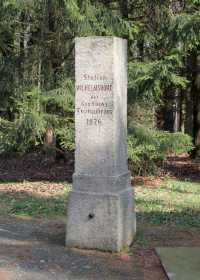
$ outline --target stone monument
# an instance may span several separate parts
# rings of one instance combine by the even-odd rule
[[[76,87],[75,131],[76,139],[75,166],[75,172],[73,176],[73,190],[70,195],[68,203],[68,210],[66,240],[66,245],[72,247],[106,250],[111,251],[120,251],[123,247],[132,244],[135,231],[135,219],[132,190],[127,163],[127,44],[126,40],[114,37],[84,37],[80,38],[76,38],[75,51]]]

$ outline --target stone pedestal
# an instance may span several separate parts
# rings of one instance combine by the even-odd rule
[[[120,251],[123,247],[132,244],[135,228],[135,219],[132,190],[130,179],[130,175],[127,165],[127,45],[126,40],[113,37],[87,37],[76,39],[76,49],[75,53],[76,61],[76,114],[75,112],[76,133],[75,172],[73,176],[73,190],[71,193],[68,204],[66,246],[113,251]]]

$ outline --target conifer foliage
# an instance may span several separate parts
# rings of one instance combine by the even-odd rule
[[[1,0],[0,5],[0,121],[0,153],[11,152],[26,152],[37,147],[44,146],[48,132],[52,131],[52,143],[57,138],[64,149],[74,150],[74,40],[76,36],[118,36],[128,39],[129,69],[129,104],[128,108],[130,129],[129,147],[146,145],[138,129],[133,129],[133,118],[135,127],[147,127],[152,139],[155,138],[154,145],[162,132],[157,132],[157,128],[181,133],[182,137],[186,137],[185,147],[187,151],[192,147],[190,138],[182,133],[187,133],[191,136],[196,147],[195,156],[200,148],[200,101],[199,96],[200,58],[200,0],[158,0],[154,1],[142,0],[82,0]],[[145,116],[148,110],[152,111],[149,121],[141,124],[141,118],[134,113],[134,107],[139,107]],[[170,138],[174,143],[174,138],[164,132],[163,137],[167,142]],[[181,148],[177,145],[173,152],[184,151],[184,144]],[[165,154],[171,150],[167,148]],[[129,152],[134,154],[130,147]],[[136,156],[143,157],[141,153]]]

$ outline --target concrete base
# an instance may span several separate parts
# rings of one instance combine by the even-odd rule
[[[76,190],[71,193],[68,204],[66,241],[66,245],[70,247],[76,247],[88,249],[96,249],[108,251],[121,251],[124,246],[128,246],[132,243],[135,232],[135,219],[133,211],[133,201],[132,188],[129,186],[126,190],[110,193],[96,193],[76,191]]]
[[[156,251],[160,258],[169,280],[199,280],[200,278],[200,248],[198,247],[162,247],[160,248],[156,248]]]

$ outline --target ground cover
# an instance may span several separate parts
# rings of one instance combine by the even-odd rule
[[[145,279],[162,280],[166,279],[164,272],[158,257],[155,251],[155,247],[164,246],[200,246],[200,194],[199,163],[183,158],[175,158],[169,160],[166,164],[167,168],[165,174],[161,177],[135,177],[133,182],[135,191],[135,197],[137,216],[137,234],[134,244],[129,252],[126,247],[120,256],[125,261],[129,261],[129,257],[133,258],[138,260],[145,276]],[[40,227],[41,222],[49,224],[49,230],[56,240],[56,233],[58,230],[51,225],[55,223],[59,224],[59,235],[63,240],[62,244],[64,244],[66,209],[66,204],[69,193],[71,189],[71,176],[73,168],[71,166],[71,173],[66,175],[66,171],[65,163],[56,164],[56,176],[52,163],[46,164],[44,168],[38,167],[35,163],[35,170],[25,169],[12,168],[11,162],[0,162],[0,220],[10,219],[13,221],[27,220],[32,221]],[[18,166],[26,167],[25,161]],[[39,171],[43,180],[38,180]],[[13,180],[18,175],[19,180]],[[62,173],[62,179],[58,176]],[[2,178],[5,173],[6,177]]]
[[[200,229],[200,183],[179,180],[166,177],[161,180],[150,178],[144,183],[136,177],[135,184],[135,198],[138,222],[140,224],[158,225],[183,226],[189,227],[193,226]],[[0,215],[13,216],[21,217],[22,216],[28,216],[31,218],[42,218],[63,217],[66,213],[66,203],[68,195],[71,189],[71,184],[65,183],[53,183],[40,181],[36,182],[31,182],[25,181],[21,183],[0,183],[0,203],[2,207],[0,209]]]

